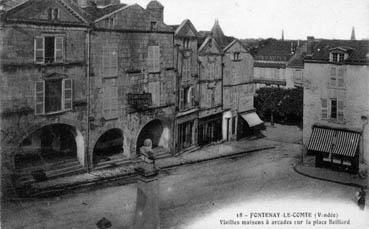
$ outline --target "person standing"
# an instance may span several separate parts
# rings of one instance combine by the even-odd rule
[[[365,209],[365,203],[366,193],[363,186],[362,188],[361,186],[361,189],[359,193],[357,202],[360,209],[363,210]]]

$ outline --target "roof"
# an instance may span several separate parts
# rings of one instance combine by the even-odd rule
[[[256,51],[255,56],[255,60],[278,61],[289,61],[291,57],[295,54],[296,50],[302,46],[304,42],[300,41],[292,40],[282,40],[268,39],[260,42],[259,46]]]
[[[214,25],[210,33],[214,38],[222,49],[223,49],[228,45],[234,40],[234,38],[228,37],[224,35],[224,33],[219,24],[219,22],[220,21],[216,20]]]
[[[92,20],[94,21],[100,18],[117,10],[126,6],[128,5],[126,4],[118,4],[114,5],[108,5],[104,7],[89,6],[82,9],[90,16],[90,20]]]
[[[176,29],[175,32],[175,36],[181,37],[185,37],[188,36],[188,32],[192,30],[192,33],[194,37],[197,37],[197,31],[193,24],[192,23],[189,19],[185,19]]]
[[[305,58],[308,62],[309,60],[320,61],[329,61],[329,55],[330,51],[335,50],[333,49],[346,50],[350,56],[344,61],[347,63],[368,63],[369,44],[369,40],[319,40],[313,42],[312,48],[311,52],[313,52],[311,56]]]

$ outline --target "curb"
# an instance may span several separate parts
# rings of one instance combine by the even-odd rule
[[[327,178],[322,178],[314,176],[304,173],[300,171],[296,168],[299,165],[295,165],[293,168],[295,172],[303,176],[305,176],[313,179],[325,181],[333,183],[335,183],[348,186],[356,187],[360,188],[364,188],[367,186],[354,183],[341,182],[341,181],[326,179]]]
[[[135,183],[137,174],[136,172],[131,172],[129,173],[116,175],[116,176],[102,178],[91,181],[83,181],[65,185],[56,186],[48,188],[42,189],[37,190],[29,196],[24,198],[12,198],[12,200],[17,200],[38,198],[53,197],[69,193],[72,191],[79,189],[89,189],[94,186],[98,186],[106,184],[110,182],[118,182],[119,185],[125,185]],[[235,153],[233,154],[220,155],[215,157],[196,160],[192,160],[181,162],[177,164],[174,164],[161,167],[159,168],[165,170],[177,167],[205,162],[220,159],[222,158],[239,157],[247,153],[256,152],[275,148],[275,146],[270,146]],[[110,185],[116,187],[117,183],[115,183]]]

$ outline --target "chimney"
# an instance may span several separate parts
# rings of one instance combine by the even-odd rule
[[[284,41],[284,30],[282,28],[282,35],[281,40]]]
[[[155,0],[149,2],[146,8],[146,10],[150,12],[153,17],[158,21],[159,21],[163,22],[163,18],[164,6],[162,4]]]
[[[308,36],[307,39],[307,48],[306,52],[307,50],[306,55],[308,56],[312,56],[313,49],[314,37],[312,36]]]

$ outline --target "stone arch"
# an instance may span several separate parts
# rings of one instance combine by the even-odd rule
[[[123,154],[123,146],[124,136],[123,131],[119,128],[111,128],[102,133],[95,143],[93,150],[93,164],[97,164],[101,161],[107,160],[111,160],[114,156],[122,156]]]
[[[13,156],[13,160],[15,172],[21,176],[33,175],[34,172],[41,171],[58,176],[72,171],[78,169],[83,169],[85,152],[85,145],[83,135],[76,127],[62,123],[52,123],[36,128],[30,128],[26,136],[19,145],[19,149]]]
[[[151,139],[154,152],[154,154],[158,154],[164,152],[169,152],[170,148],[170,144],[171,134],[169,126],[165,121],[159,119],[155,119],[148,122],[143,126],[138,134],[136,142],[136,154],[139,155],[140,149],[144,144],[145,139]]]

